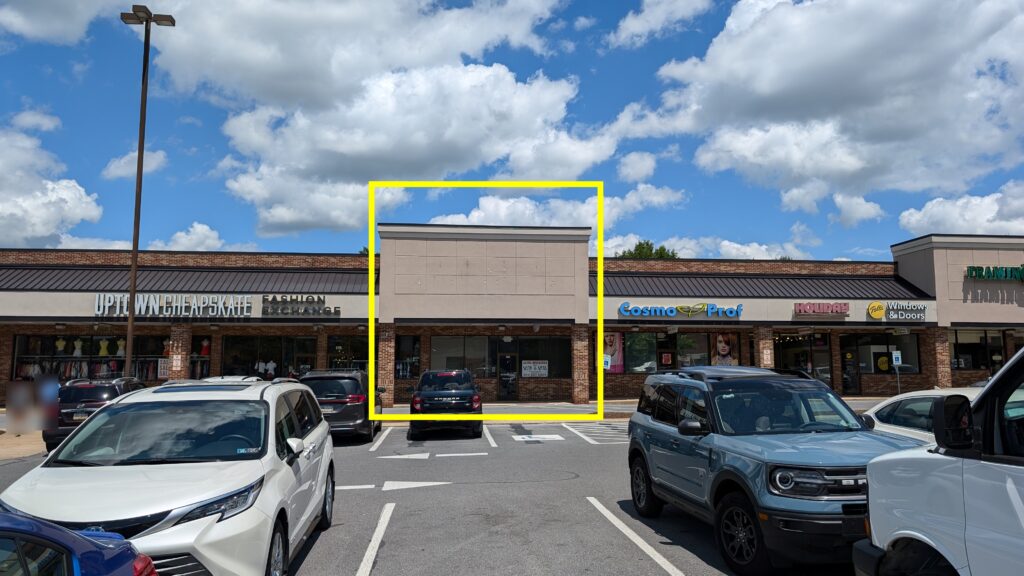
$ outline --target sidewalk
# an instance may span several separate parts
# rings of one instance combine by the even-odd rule
[[[19,458],[36,455],[41,455],[45,453],[45,447],[40,431],[32,431],[17,437],[4,431],[0,434],[0,460],[5,460]]]
[[[597,414],[597,401],[592,401],[587,404],[574,404],[567,402],[525,402],[499,401],[497,402],[485,402],[483,406],[485,414],[503,415],[508,414],[568,415],[579,414]],[[629,418],[635,411],[637,400],[605,400],[605,419],[614,418]],[[410,414],[410,406],[406,403],[400,403],[391,408],[384,408],[384,414]]]

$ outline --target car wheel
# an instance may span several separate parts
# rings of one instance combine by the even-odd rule
[[[723,498],[716,509],[715,522],[715,537],[721,555],[732,571],[742,576],[762,576],[770,573],[771,563],[753,507],[744,495],[739,493],[730,493]]]
[[[59,445],[59,443],[46,443],[45,445],[45,449],[47,453],[53,452]]]
[[[927,546],[916,541],[905,540],[895,543],[892,550],[881,560],[878,572],[881,576],[956,576],[958,573],[943,556]]]
[[[268,558],[266,572],[266,576],[286,576],[288,572],[288,545],[283,524],[279,521],[275,524],[268,553]]]
[[[646,463],[643,457],[635,457],[631,465],[631,491],[633,504],[639,516],[651,518],[659,516],[665,503],[658,496],[653,493]]]
[[[332,524],[334,497],[335,495],[335,486],[333,478],[333,472],[328,472],[320,517],[317,527],[321,531],[329,529]]]
[[[407,432],[407,441],[418,441],[422,440],[422,432],[418,431],[415,431],[410,427]]]
[[[369,427],[368,431],[363,435],[363,439],[367,442],[373,442],[375,436],[376,430],[375,423],[371,421]]]
[[[471,436],[476,439],[481,438],[483,434],[483,427],[482,423],[471,429]]]

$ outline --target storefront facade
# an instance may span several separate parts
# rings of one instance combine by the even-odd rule
[[[403,403],[423,369],[471,369],[487,401],[585,401],[596,396],[597,369],[604,370],[606,398],[634,398],[649,372],[691,365],[724,364],[803,370],[847,395],[889,395],[914,389],[967,385],[990,376],[1024,344],[1024,239],[993,236],[926,236],[893,246],[893,262],[673,260],[605,259],[605,340],[596,343],[596,260],[587,257],[588,228],[515,228],[381,224],[375,343],[369,341],[367,316],[367,257],[354,254],[141,253],[134,372],[151,385],[177,378],[225,375],[298,376],[310,369],[366,369],[370,346],[377,346],[378,382],[386,388],[386,404]],[[124,368],[128,252],[87,250],[0,250],[0,383],[54,375],[61,380],[119,374]]]

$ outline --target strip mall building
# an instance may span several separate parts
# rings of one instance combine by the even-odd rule
[[[798,369],[812,374],[845,395],[887,395],[914,389],[967,385],[990,376],[1024,344],[1024,237],[929,235],[892,246],[892,262],[605,259],[605,339],[597,343],[596,260],[587,256],[589,228],[522,228],[381,224],[376,307],[378,383],[386,388],[386,403],[403,402],[422,369],[467,368],[474,373],[488,400],[550,400],[581,402],[596,396],[596,370],[602,366],[607,398],[634,398],[648,372],[687,365],[729,364]],[[313,368],[365,368],[368,360],[367,256],[344,254],[196,253],[147,251],[140,254],[134,372],[151,384],[177,378],[240,374],[295,377]],[[78,377],[103,377],[123,371],[129,258],[127,251],[0,249],[0,377],[8,382],[55,375],[62,381]]]

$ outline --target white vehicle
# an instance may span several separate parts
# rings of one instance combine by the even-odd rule
[[[232,375],[227,376],[220,376],[208,377],[203,379],[204,382],[256,382],[264,380],[258,376]]]
[[[73,529],[101,530],[123,534],[140,551],[152,557],[160,576],[190,575],[237,576],[286,574],[289,562],[314,528],[325,529],[331,525],[334,497],[333,445],[328,427],[308,386],[294,383],[181,381],[120,396],[90,417],[39,465],[0,494],[0,508],[48,520]]]
[[[858,576],[1018,576],[1024,565],[1024,351],[1020,352],[995,376],[972,404],[965,395],[951,395],[935,400],[934,441],[938,445],[890,453],[872,460],[868,465],[870,540],[861,540],[854,545],[853,558]]]
[[[952,395],[962,395],[973,401],[981,392],[982,388],[970,387],[925,390],[910,392],[892,397],[876,405],[863,413],[862,416],[872,418],[875,430],[908,437],[921,440],[934,445],[934,436],[932,424],[933,407],[935,399]]]

